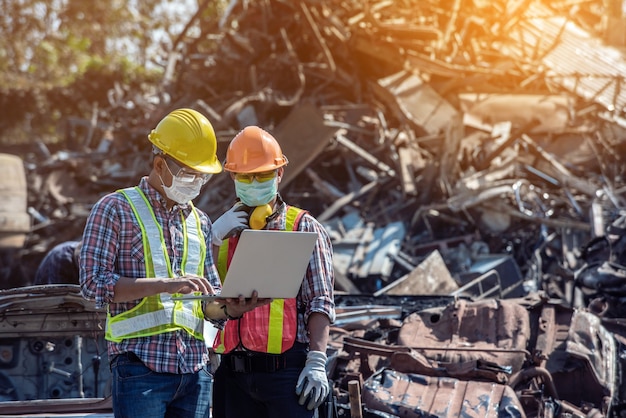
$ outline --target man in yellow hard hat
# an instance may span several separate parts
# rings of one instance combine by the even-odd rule
[[[213,417],[218,418],[238,418],[245,417],[268,418],[311,418],[330,392],[325,366],[330,324],[335,320],[334,277],[331,240],[325,228],[308,212],[285,203],[277,191],[288,161],[275,138],[260,127],[250,126],[239,132],[229,144],[223,169],[230,172],[239,202],[215,221],[213,244],[218,246],[218,270],[223,278],[237,242],[237,236],[231,237],[232,233],[248,227],[247,211],[241,211],[242,205],[248,208],[269,207],[261,225],[255,229],[317,232],[318,238],[297,297],[293,299],[274,299],[271,303],[242,314],[235,314],[227,308],[230,319],[223,330],[218,332],[214,345],[215,351],[221,354],[221,363],[214,376]],[[281,254],[276,254],[275,259],[267,262],[281,263]]]
[[[250,299],[222,300],[220,304],[203,302],[194,295],[219,293],[221,286],[211,251],[212,225],[207,215],[193,206],[192,201],[213,174],[221,172],[222,168],[216,156],[216,139],[212,125],[202,114],[192,109],[183,108],[172,111],[162,119],[148,137],[153,146],[150,174],[142,178],[138,186],[121,189],[102,197],[93,207],[84,229],[80,259],[80,283],[83,297],[95,301],[97,307],[107,307],[107,321],[105,335],[112,374],[112,394],[115,417],[179,417],[200,418],[209,416],[212,379],[207,371],[208,353],[203,334],[205,318],[223,328],[227,313],[238,315],[268,302],[257,300],[255,292]],[[182,294],[191,294],[192,298],[184,298]]]

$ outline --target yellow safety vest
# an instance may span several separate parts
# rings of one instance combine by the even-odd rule
[[[149,336],[183,329],[198,339],[203,340],[204,318],[200,301],[173,301],[172,294],[163,293],[143,298],[139,304],[126,312],[113,316],[107,311],[107,324],[105,338],[111,341],[119,342],[125,339]],[[146,197],[138,186],[119,190],[129,202],[142,233],[146,277],[173,277],[171,266],[161,227],[157,222],[155,214]],[[206,254],[206,246],[198,213],[192,204],[191,212],[183,222],[183,259],[181,263],[181,269],[203,277]]]
[[[227,321],[224,330],[218,331],[214,344],[215,353],[227,353],[240,346],[250,351],[277,354],[282,353],[293,346],[297,336],[297,305],[295,297],[290,299],[274,299],[270,304],[259,307],[247,313],[240,319]],[[236,246],[238,238],[231,238],[224,241],[219,250],[217,268],[223,282],[231,258]],[[286,230],[296,230],[300,219],[305,211],[296,207],[288,206],[286,216]]]

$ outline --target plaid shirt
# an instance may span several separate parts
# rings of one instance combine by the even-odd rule
[[[141,229],[135,220],[130,204],[121,193],[112,193],[103,197],[94,205],[87,221],[83,236],[83,245],[80,256],[81,263],[80,274],[81,291],[84,297],[95,301],[97,307],[109,306],[110,314],[114,316],[135,307],[140,301],[113,303],[114,287],[120,277],[141,278],[146,277],[146,273]],[[197,339],[185,331],[179,331],[123,340],[119,343],[108,341],[108,352],[110,360],[118,354],[130,351],[134,353],[152,370],[163,373],[190,373],[195,372],[208,363],[208,354],[205,342]],[[183,234],[181,213],[186,217],[191,212],[191,205],[177,205],[167,211],[165,201],[144,176],[138,185],[150,202],[157,221],[162,229],[173,272],[181,273],[181,263],[183,255]],[[197,209],[201,222],[201,230],[207,246],[204,274],[216,291],[222,289],[212,255],[211,232],[211,223],[207,215]]]
[[[329,235],[319,221],[306,212],[301,218],[298,227],[299,231],[317,232],[318,236],[313,255],[306,272],[304,281],[297,297],[298,315],[298,321],[297,342],[308,343],[309,339],[306,328],[306,323],[311,313],[318,312],[327,315],[331,323],[335,321],[334,285],[334,272],[332,258],[333,251]],[[286,230],[286,204],[279,198],[280,205],[274,213],[269,218],[265,229],[272,230]]]

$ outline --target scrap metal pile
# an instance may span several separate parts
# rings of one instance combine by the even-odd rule
[[[381,332],[363,332],[359,327],[343,329],[337,353],[360,353],[360,363],[335,368],[338,392],[346,394],[349,375],[371,390],[368,406],[370,416],[442,416],[413,385],[454,389],[476,403],[486,391],[499,407],[486,414],[509,416],[586,416],[604,416],[623,394],[616,369],[625,335],[621,325],[626,278],[623,256],[625,143],[626,61],[619,49],[606,45],[601,37],[603,1],[321,0],[234,0],[218,22],[198,12],[190,21],[168,58],[161,92],[130,91],[122,86],[110,93],[110,109],[95,109],[93,119],[67,121],[67,149],[52,152],[43,145],[26,158],[29,207],[34,223],[21,254],[21,284],[28,285],[28,265],[59,240],[79,237],[90,206],[103,193],[134,183],[148,170],[149,150],[146,134],[172,108],[190,106],[206,114],[215,126],[222,157],[228,142],[243,126],[257,124],[275,135],[290,161],[280,191],[287,202],[310,210],[330,231],[335,251],[336,287],[339,295],[366,294],[380,301],[404,295],[441,295],[451,298],[441,311],[383,313],[384,325],[370,303],[364,310]],[[232,205],[235,196],[228,176],[213,176],[196,203],[214,219]],[[389,409],[377,385],[399,387],[403,398],[401,409]],[[433,329],[433,318],[445,320],[446,332]],[[461,320],[470,313],[485,320],[477,324]],[[372,353],[390,369],[374,367]],[[483,331],[470,336],[462,323]],[[569,388],[573,374],[579,387]],[[594,359],[587,351],[603,353]],[[603,334],[610,327],[613,337]]]

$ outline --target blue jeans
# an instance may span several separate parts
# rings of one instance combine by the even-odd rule
[[[111,364],[112,374],[112,394],[114,414],[115,418],[136,418],[140,417],[153,418],[208,418],[211,400],[212,378],[208,371],[203,369],[193,374],[179,374],[157,373],[152,371],[133,355],[122,354],[114,358]]]
[[[218,399],[214,399],[214,418],[242,418],[246,417],[265,418],[313,418],[315,411],[308,411],[305,406],[299,405],[295,389],[301,368],[286,368],[274,372],[262,373],[258,372],[250,373],[235,372],[221,364],[215,374],[215,395]]]

